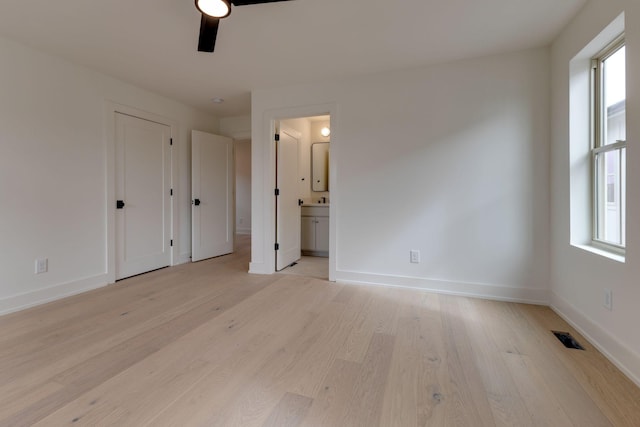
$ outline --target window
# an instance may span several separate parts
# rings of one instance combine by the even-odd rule
[[[593,116],[592,147],[591,152],[593,176],[593,241],[614,250],[623,251],[625,247],[626,199],[626,95],[625,52],[624,39],[621,37],[595,57],[592,61],[593,79]]]

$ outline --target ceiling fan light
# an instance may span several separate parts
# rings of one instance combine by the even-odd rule
[[[195,4],[198,10],[202,13],[209,16],[217,18],[224,18],[228,16],[231,12],[231,8],[230,4],[228,0],[195,0]]]

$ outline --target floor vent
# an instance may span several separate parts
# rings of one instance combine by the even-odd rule
[[[559,339],[566,348],[574,349],[585,350],[575,339],[570,333],[566,332],[552,331],[555,336]]]

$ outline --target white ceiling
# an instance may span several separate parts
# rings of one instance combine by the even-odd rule
[[[220,25],[215,54],[197,52],[197,44],[200,16],[192,0],[1,0],[0,5],[0,35],[59,56],[223,117],[250,113],[250,90],[423,66],[433,63],[500,53],[547,45],[586,2],[581,0],[303,0],[238,7]],[[218,105],[210,101],[215,97],[222,97],[227,101]]]

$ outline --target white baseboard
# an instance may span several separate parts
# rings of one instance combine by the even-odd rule
[[[99,275],[48,287],[29,292],[0,299],[0,315],[11,313],[60,299],[78,294],[105,286],[109,283],[107,274],[101,274]]]
[[[550,308],[578,331],[595,347],[617,367],[631,380],[640,387],[640,356],[612,336],[599,325],[594,322],[587,316],[581,312],[565,299],[552,292]]]
[[[506,286],[456,282],[413,277],[384,275],[338,270],[336,274],[336,281],[344,283],[363,284],[419,289],[437,293],[503,301],[533,304],[538,305],[549,305],[548,290],[544,289],[510,287]]]
[[[273,268],[271,269],[267,268],[267,267],[264,263],[260,262],[261,263],[255,262],[250,262],[249,265],[249,273],[252,274],[274,274],[274,272]]]
[[[237,229],[236,227],[236,234],[243,235],[250,235],[251,233],[251,228],[242,228],[238,227]]]

